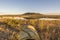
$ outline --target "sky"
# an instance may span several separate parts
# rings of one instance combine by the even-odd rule
[[[27,12],[32,12],[45,13],[51,13],[58,12],[59,14],[60,10],[60,0],[0,0],[0,13],[3,14],[7,14],[5,13],[9,14],[7,13],[12,14],[21,14]]]

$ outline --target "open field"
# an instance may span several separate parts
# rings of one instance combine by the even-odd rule
[[[54,16],[42,16],[42,14],[38,15],[38,14],[35,14],[33,15],[33,14],[30,14],[28,15],[28,14],[24,14],[20,16],[13,16],[13,15],[12,16],[10,15],[10,16],[7,16],[5,15],[5,16],[0,16],[0,40],[18,40],[20,35],[18,34],[21,31],[21,28],[23,28],[25,26],[25,23],[26,25],[32,25],[36,30],[40,38],[40,40],[60,40],[60,19],[58,19],[59,18],[59,16],[55,16],[55,15]],[[37,17],[39,17],[38,19]],[[46,18],[45,20],[44,18]],[[55,17],[56,19],[54,19]],[[42,17],[40,18],[40,17]],[[37,15],[37,16],[36,15]],[[41,16],[40,16],[41,15]]]
[[[56,40],[60,40],[60,20],[39,20],[39,19],[28,19],[28,20],[22,20],[20,19],[20,20],[17,20],[17,19],[2,19],[0,20],[0,39],[3,40],[3,37],[7,35],[7,38],[4,38],[4,39],[7,39],[8,40],[8,39],[11,39],[11,40],[18,40],[14,38],[12,39],[12,37],[9,36],[10,35],[13,36],[14,34],[18,34],[19,31],[21,30],[21,26],[25,24],[30,24],[33,25],[34,28],[36,28],[37,31],[40,37],[41,40],[55,40],[56,39]],[[15,33],[13,34],[13,33]],[[2,36],[2,38],[1,37]],[[7,38],[9,38],[7,39]],[[15,37],[15,36],[14,36]]]

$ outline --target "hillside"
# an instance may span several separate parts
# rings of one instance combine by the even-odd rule
[[[46,15],[38,13],[23,13],[25,14],[15,15],[0,15],[0,17],[19,17],[27,19],[35,19],[46,18],[58,18],[56,19],[60,18],[60,15]]]

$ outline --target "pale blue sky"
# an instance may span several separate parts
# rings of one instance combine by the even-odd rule
[[[38,12],[42,13],[53,12],[60,12],[60,0],[0,0],[0,12],[13,13],[19,13],[32,12]]]

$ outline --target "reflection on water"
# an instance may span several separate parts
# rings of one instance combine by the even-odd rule
[[[41,18],[38,20],[60,20],[60,19],[48,18]]]

